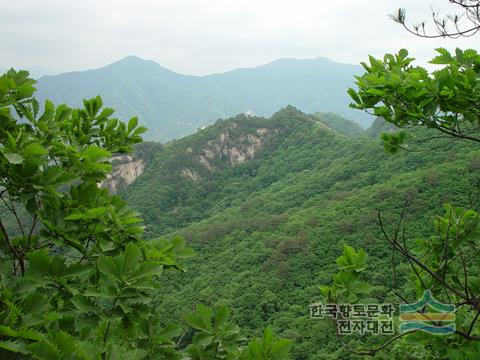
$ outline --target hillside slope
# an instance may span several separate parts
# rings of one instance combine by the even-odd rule
[[[260,116],[271,116],[277,109],[290,104],[308,112],[320,111],[333,112],[349,117],[366,127],[370,120],[366,115],[348,108],[349,100],[346,90],[353,84],[355,75],[360,73],[361,68],[355,65],[341,64],[322,58],[303,60],[285,59],[251,69],[238,69],[226,73],[207,76],[190,76],[177,73],[167,69],[154,62],[141,59],[133,55],[109,65],[98,69],[42,77],[37,84],[39,100],[51,99],[56,103],[64,102],[73,105],[79,105],[83,99],[98,95],[102,96],[106,105],[116,109],[120,117],[125,118],[138,115],[141,123],[148,127],[147,139],[165,141],[195,132],[198,128],[212,123],[220,118],[226,118],[242,112],[251,111]]]
[[[340,254],[342,243],[366,248],[370,256],[366,277],[373,284],[375,301],[398,301],[389,291],[391,284],[391,252],[382,239],[377,220],[376,208],[383,212],[387,226],[394,223],[405,201],[409,200],[406,219],[407,239],[430,235],[432,231],[432,217],[442,212],[442,203],[453,200],[458,206],[467,202],[466,195],[471,188],[471,181],[478,171],[479,150],[462,143],[447,145],[442,151],[401,153],[395,157],[385,154],[381,141],[369,137],[351,138],[340,135],[313,117],[288,106],[269,119],[240,116],[217,123],[195,134],[167,145],[158,152],[143,174],[120,194],[146,218],[148,236],[183,236],[198,254],[189,263],[186,273],[169,277],[157,306],[165,321],[172,320],[191,309],[195,303],[217,304],[221,300],[233,309],[237,321],[250,332],[269,324],[281,335],[294,340],[294,359],[335,359],[356,358],[343,347],[328,322],[314,321],[309,318],[309,304],[319,300],[319,285],[328,283],[335,268],[335,258]],[[344,341],[363,346],[381,341],[378,337],[359,338],[349,337]],[[396,358],[385,351],[378,358]]]
[[[321,121],[340,134],[352,137],[356,137],[361,136],[366,134],[366,131],[360,126],[356,123],[334,113],[326,113],[318,112],[313,115]],[[370,126],[367,130],[370,130]]]

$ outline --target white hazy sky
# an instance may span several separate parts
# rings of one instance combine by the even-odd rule
[[[240,67],[252,67],[283,57],[304,58],[324,56],[339,62],[360,63],[370,54],[377,56],[405,47],[423,64],[432,56],[434,47],[444,46],[448,48],[463,47],[479,48],[480,36],[457,40],[431,40],[421,39],[409,34],[386,16],[399,7],[407,8],[407,15],[412,22],[430,17],[430,8],[442,9],[442,14],[453,10],[447,0],[345,0],[337,1],[315,0],[154,0],[0,0],[0,67],[41,66],[57,72],[95,68],[105,65],[128,55],[134,55],[155,61],[166,67],[181,73],[201,75],[225,71]]]

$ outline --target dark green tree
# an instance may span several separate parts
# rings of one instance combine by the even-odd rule
[[[257,356],[257,339],[247,347],[239,329],[230,323],[227,308],[221,308],[216,314],[214,326],[199,329],[212,332],[212,340],[207,342],[208,336],[198,334],[187,349],[181,343],[181,327],[175,324],[164,324],[156,311],[163,272],[169,269],[183,270],[180,263],[193,254],[182,238],[144,240],[142,220],[123,200],[99,186],[111,169],[109,160],[114,154],[131,152],[133,144],[141,142],[141,135],[145,130],[135,117],[124,123],[112,117],[114,110],[102,107],[101,97],[85,100],[83,108],[73,109],[65,105],[55,106],[47,100],[42,111],[34,96],[34,82],[25,70],[17,72],[12,69],[0,77],[0,248],[0,358],[5,359],[186,359],[192,356],[203,359],[288,359],[288,348],[283,340],[272,342],[271,331],[266,333],[261,357]],[[187,316],[188,323],[198,331],[198,315]],[[211,310],[204,306],[199,306],[201,321]]]
[[[145,241],[140,238],[144,228],[137,214],[128,208],[123,200],[98,187],[111,168],[108,160],[113,154],[129,152],[134,144],[140,142],[144,129],[134,117],[126,124],[111,117],[113,109],[103,108],[100,97],[84,101],[84,108],[72,109],[64,105],[55,106],[47,100],[41,114],[38,103],[33,97],[34,81],[28,78],[28,72],[10,70],[0,78],[0,197],[3,205],[0,222],[0,358],[32,357],[42,359],[89,358],[158,358],[174,352],[172,338],[176,333],[171,327],[163,328],[149,304],[160,285],[159,277],[165,268],[180,268],[177,261],[190,255],[182,239]]]
[[[401,344],[408,348],[413,343],[424,346],[425,354],[458,359],[475,359],[480,352],[480,329],[478,321],[480,313],[480,285],[478,275],[479,268],[480,218],[478,211],[480,197],[478,189],[471,195],[469,207],[456,207],[450,204],[445,204],[445,215],[436,218],[434,232],[430,235],[414,241],[407,239],[404,217],[408,202],[406,202],[397,224],[389,229],[385,225],[379,210],[378,221],[386,242],[392,249],[393,292],[402,302],[409,302],[406,294],[418,296],[428,289],[438,300],[457,305],[456,330],[452,337],[433,337],[418,331],[398,335],[376,348],[351,351],[363,355],[373,355],[400,339],[409,338],[410,342]],[[400,129],[435,130],[426,132],[429,137],[420,141],[444,138],[450,140],[463,140],[478,144],[480,139],[480,55],[474,49],[464,50],[457,49],[453,56],[445,49],[437,49],[439,55],[430,62],[440,66],[439,70],[430,73],[424,68],[412,65],[414,59],[409,57],[407,50],[403,49],[396,55],[387,54],[381,60],[370,56],[369,64],[362,63],[365,73],[357,78],[358,90],[348,89],[354,102],[351,106],[371,113]],[[409,149],[406,140],[411,136],[405,131],[382,134],[386,151],[394,153],[402,148]],[[334,300],[344,293],[345,281],[338,283],[342,270],[334,279],[332,286],[323,288],[325,294]],[[478,1],[450,1],[463,7],[468,15],[476,11],[476,17],[472,20],[475,26],[470,33],[478,32]],[[397,267],[399,263],[408,265],[410,272],[406,280],[400,283]],[[439,28],[440,36],[454,36],[442,22]],[[400,10],[395,20],[405,25],[405,12]],[[457,36],[470,34],[457,28]],[[454,17],[453,22],[457,25],[459,19]],[[418,26],[414,32],[420,36]],[[351,282],[353,274],[346,279]]]
[[[383,117],[385,121],[403,129],[418,127],[438,130],[439,134],[431,138],[459,139],[480,142],[480,55],[473,49],[463,51],[458,48],[453,56],[445,49],[436,49],[439,54],[430,63],[439,65],[439,70],[430,73],[424,68],[412,65],[414,59],[408,56],[407,50],[403,49],[396,55],[386,54],[383,59],[376,59],[371,56],[368,64],[362,63],[365,73],[357,78],[358,90],[349,89],[349,93],[354,101],[352,107],[365,110],[377,116]],[[404,132],[393,134],[383,135],[388,150],[394,152],[407,140]]]

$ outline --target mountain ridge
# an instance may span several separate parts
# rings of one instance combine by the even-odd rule
[[[120,63],[135,62],[152,63],[171,72],[184,76],[199,77],[207,77],[224,74],[239,70],[249,70],[264,67],[272,64],[286,62],[296,62],[321,61],[343,65],[359,67],[359,65],[343,62],[335,61],[327,57],[321,56],[306,58],[283,57],[259,65],[238,67],[228,70],[203,74],[190,74],[176,71],[164,66],[159,62],[155,60],[143,58],[136,55],[131,54],[125,56],[105,65],[84,69],[63,71],[61,72],[55,72],[51,74],[44,74],[38,78],[55,76],[65,74],[83,72],[103,69],[112,65]],[[5,68],[0,68],[0,70],[5,71]],[[52,70],[45,69],[50,72]]]
[[[354,76],[361,71],[360,66],[340,64],[325,58],[303,59],[282,59],[252,68],[237,69],[224,73],[201,76],[179,74],[164,67],[152,60],[145,60],[135,56],[129,56],[100,68],[84,71],[42,77],[37,84],[40,103],[49,98],[56,103],[64,102],[76,106],[80,105],[83,99],[98,95],[102,96],[105,105],[116,109],[120,118],[128,118],[138,115],[140,122],[151,130],[146,135],[146,139],[165,141],[192,133],[198,128],[208,125],[221,118],[227,118],[239,113],[250,111],[261,116],[271,116],[277,109],[290,104],[306,112],[334,112],[352,119],[366,127],[371,119],[365,115],[347,108],[350,100],[346,92],[348,87],[353,86]]]

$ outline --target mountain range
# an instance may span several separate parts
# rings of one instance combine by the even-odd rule
[[[38,91],[37,96],[42,104],[45,99],[50,99],[57,103],[66,103],[73,106],[81,105],[82,99],[101,95],[106,106],[114,108],[121,119],[138,116],[141,123],[149,129],[146,139],[165,141],[184,136],[214,122],[220,118],[227,118],[243,112],[260,116],[270,116],[281,107],[292,105],[305,112],[333,112],[353,120],[364,127],[368,126],[372,119],[366,114],[349,109],[350,100],[346,92],[349,87],[353,86],[354,76],[361,72],[361,66],[337,63],[323,57],[302,60],[292,59],[281,59],[268,64],[252,68],[238,69],[223,73],[204,76],[193,76],[180,74],[163,67],[153,61],[144,60],[134,56],[130,56],[101,68],[85,71],[72,72],[40,78],[37,85]]]
[[[269,118],[241,115],[219,121],[189,136],[163,144],[149,142],[141,144],[133,158],[118,163],[126,171],[115,171],[130,176],[117,193],[144,217],[147,238],[182,236],[198,255],[186,263],[186,273],[166,275],[166,279],[156,308],[165,323],[176,320],[199,303],[211,306],[222,302],[231,308],[236,322],[250,334],[270,324],[278,335],[293,340],[292,360],[354,359],[344,345],[359,346],[356,336],[338,337],[330,322],[310,319],[309,305],[321,300],[320,285],[329,284],[337,268],[335,261],[345,244],[366,250],[369,260],[363,276],[374,289],[365,302],[397,301],[391,293],[391,249],[384,240],[378,221],[377,209],[381,212],[388,230],[395,226],[407,200],[404,222],[406,241],[429,236],[435,231],[431,220],[441,213],[444,202],[468,203],[468,196],[480,168],[480,153],[474,144],[438,140],[441,151],[422,151],[421,144],[410,143],[409,150],[393,156],[386,153],[377,134],[392,129],[381,119],[377,119],[369,130],[361,132],[356,125],[334,114],[306,114],[288,105]],[[362,337],[361,347],[371,348],[379,345],[379,336]],[[412,139],[432,138],[431,132],[411,130]],[[395,356],[387,350],[378,359],[404,359],[404,353]]]

